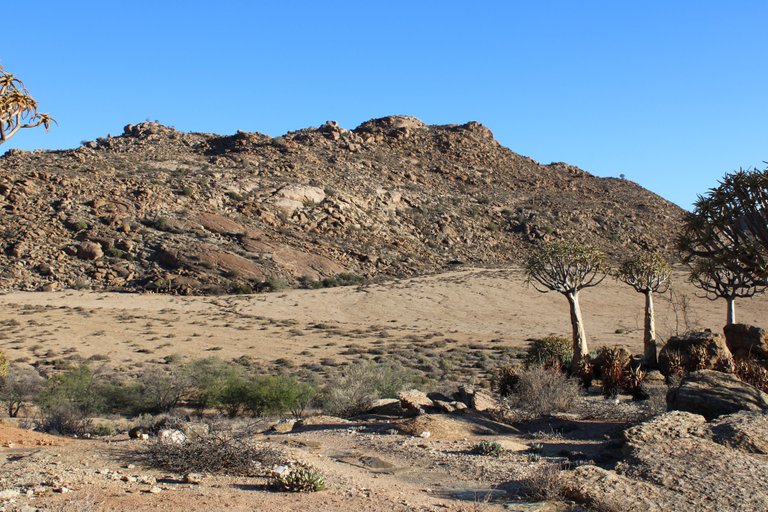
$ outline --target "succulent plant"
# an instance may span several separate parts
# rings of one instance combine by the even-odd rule
[[[315,492],[320,491],[326,488],[326,482],[324,477],[320,472],[313,468],[304,465],[286,468],[277,473],[275,479],[276,487],[283,491],[290,492]]]
[[[499,457],[504,454],[506,450],[501,446],[501,444],[495,441],[485,441],[481,441],[472,448],[472,452],[476,454],[486,456]]]

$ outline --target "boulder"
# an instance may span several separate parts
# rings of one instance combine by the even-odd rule
[[[688,333],[684,335],[671,337],[661,350],[658,359],[659,369],[666,378],[670,375],[671,360],[679,354],[681,364],[684,370],[692,371],[703,369],[715,369],[720,361],[728,360],[732,357],[724,338],[720,335],[707,330],[698,332]]]
[[[753,357],[763,360],[768,359],[768,332],[759,327],[745,324],[731,324],[724,327],[724,331],[727,345],[734,357],[741,358]]]
[[[398,397],[401,407],[411,414],[423,414],[425,408],[429,408],[434,407],[434,403],[425,393],[415,389],[399,392]]]
[[[380,399],[374,401],[367,413],[390,416],[402,416],[404,412],[400,399]]]
[[[704,417],[698,414],[675,410],[660,415],[650,420],[625,430],[623,434],[624,440],[631,446],[636,446],[660,442],[666,442],[676,439],[691,437],[697,437],[699,429],[707,422]]]
[[[706,426],[706,430],[711,438],[716,442],[749,453],[768,454],[768,411],[742,411],[734,414],[722,416],[713,421]]]
[[[84,241],[77,245],[76,251],[77,257],[84,260],[95,260],[103,257],[103,251],[102,246],[98,243],[90,241]]]
[[[768,408],[768,394],[764,393],[755,387],[743,382],[734,375],[711,370],[700,370],[687,375],[678,386],[670,388],[666,398],[668,410],[680,410],[702,415],[709,420],[723,415],[735,413],[742,410],[762,410]]]
[[[273,424],[268,428],[268,432],[281,433],[290,433],[293,429],[296,423],[296,419],[283,419]]]
[[[163,429],[158,432],[158,439],[162,442],[172,444],[181,444],[185,443],[187,438],[185,434],[181,430],[173,429]]]
[[[501,408],[499,401],[489,392],[483,389],[476,388],[470,385],[463,385],[459,387],[458,392],[454,394],[455,401],[465,404],[467,407],[481,412],[489,410],[496,410]]]

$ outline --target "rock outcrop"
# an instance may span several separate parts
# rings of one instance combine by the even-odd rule
[[[459,262],[477,266],[516,264],[537,244],[555,237],[573,238],[595,244],[617,259],[632,250],[658,249],[672,254],[674,236],[683,210],[627,180],[597,177],[564,163],[543,165],[500,146],[488,129],[477,122],[432,127],[413,117],[392,116],[366,122],[350,131],[333,122],[275,137],[242,131],[230,136],[182,132],[152,122],[126,126],[121,136],[100,138],[76,149],[60,151],[10,151],[0,158],[0,206],[4,213],[4,229],[0,235],[0,289],[52,289],[68,287],[182,293],[250,292],[300,282],[306,285],[335,282],[341,273],[366,278],[411,276],[446,269]]]

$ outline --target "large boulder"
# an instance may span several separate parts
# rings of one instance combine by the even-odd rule
[[[734,413],[743,410],[762,410],[768,408],[768,394],[738,379],[735,375],[711,370],[700,370],[687,375],[678,386],[670,388],[666,398],[668,410],[679,410],[701,415],[710,420],[719,416]]]
[[[683,370],[691,371],[703,369],[716,369],[719,361],[730,360],[732,356],[723,336],[707,330],[703,331],[688,333],[684,335],[671,337],[661,350],[658,359],[659,369],[666,378],[670,375],[670,370],[674,370],[675,359],[679,356]]]
[[[754,357],[758,359],[764,360],[768,359],[768,332],[759,327],[746,324],[730,324],[724,327],[724,331],[727,345],[734,357],[741,358]]]
[[[737,413],[720,417],[708,424],[706,429],[710,437],[717,443],[750,453],[768,454],[768,411],[742,411]]]
[[[699,431],[705,424],[705,418],[698,414],[676,410],[662,414],[650,420],[625,430],[623,434],[625,441],[632,447],[690,437],[699,437]]]

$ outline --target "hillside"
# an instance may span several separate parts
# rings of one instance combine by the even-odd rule
[[[0,244],[0,289],[52,290],[64,287],[202,293],[244,292],[353,274],[367,278],[408,276],[445,270],[460,264],[491,266],[517,264],[534,245],[555,237],[569,237],[593,243],[616,259],[641,248],[669,251],[683,210],[632,182],[616,178],[599,178],[565,163],[542,165],[502,147],[482,124],[428,126],[413,117],[394,116],[369,121],[350,131],[332,122],[273,138],[262,134],[241,132],[231,136],[180,132],[153,122],[126,126],[122,136],[96,139],[74,150],[25,152],[13,149],[0,158],[0,201],[4,214]]]

